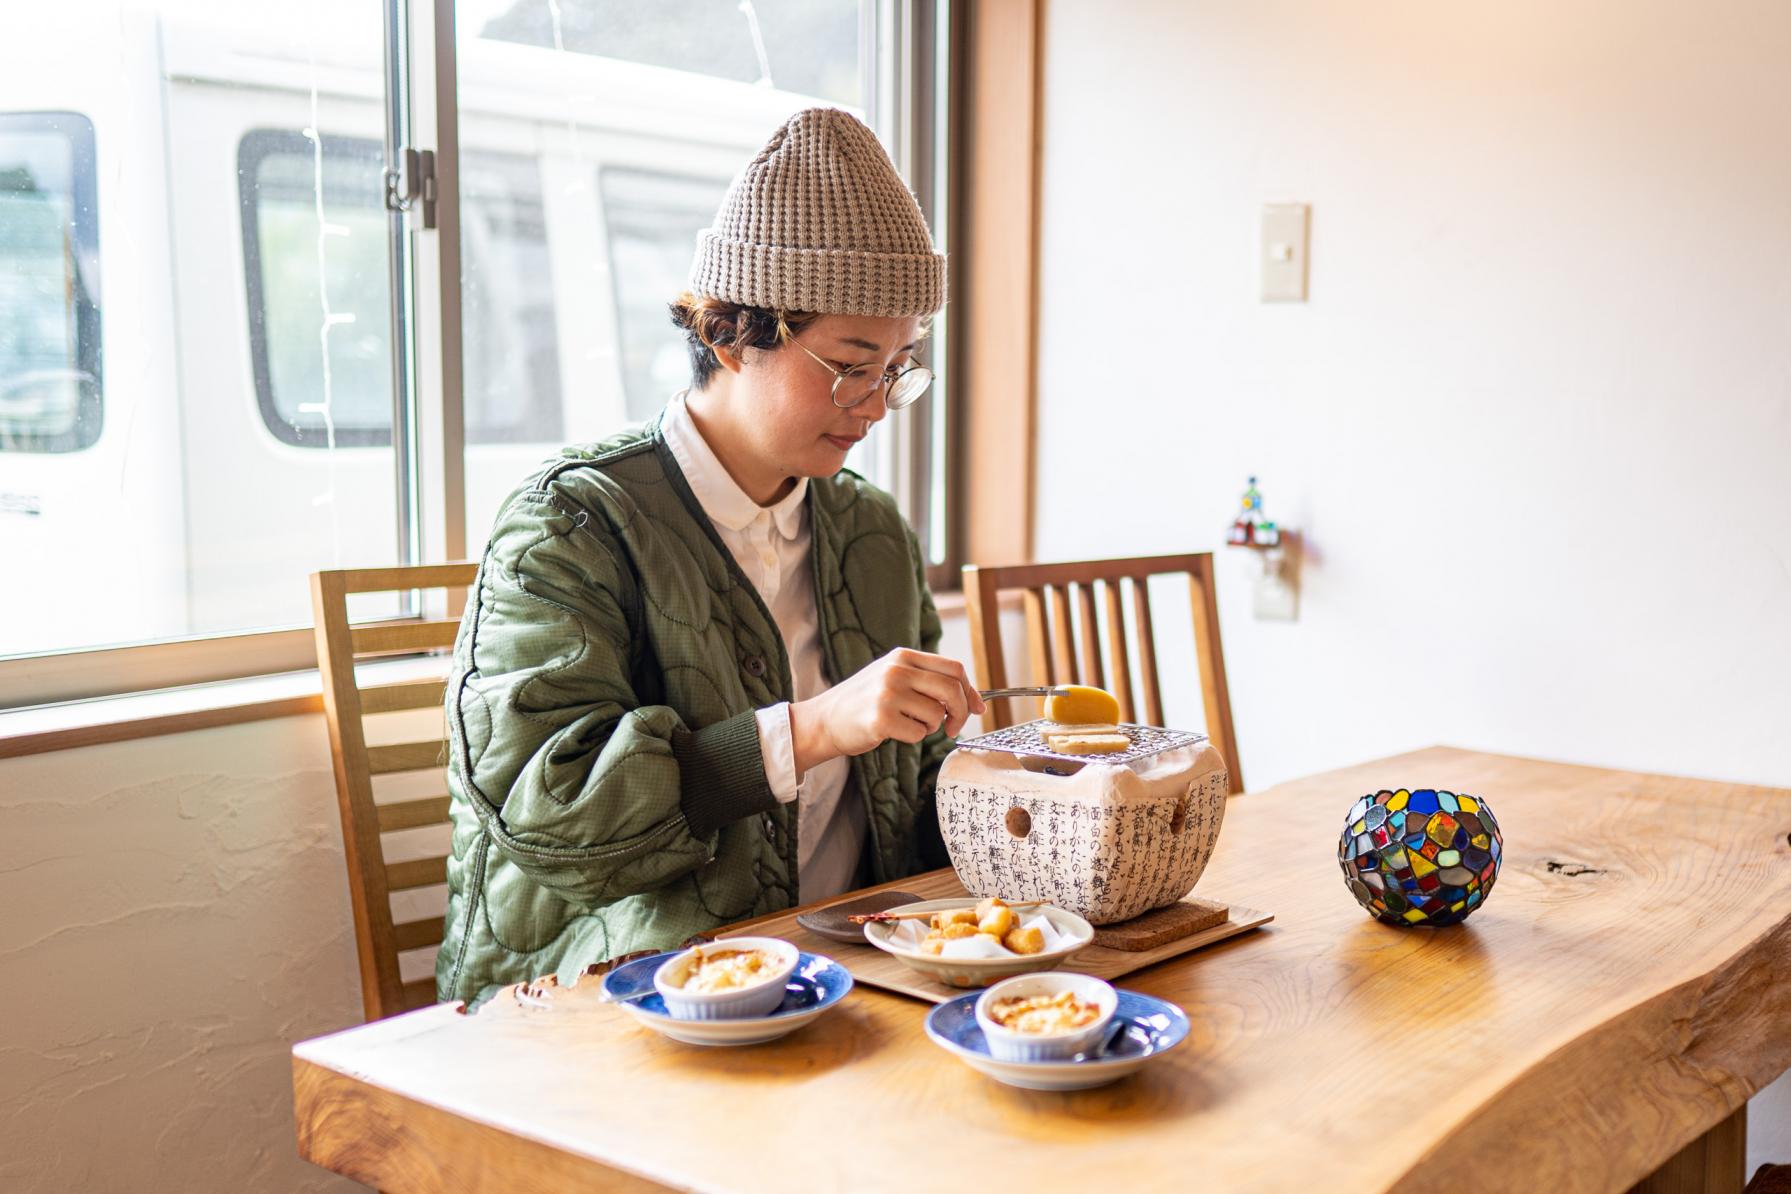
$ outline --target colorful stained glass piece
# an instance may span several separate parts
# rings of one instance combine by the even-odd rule
[[[1473,877],[1473,873],[1466,868],[1458,866],[1443,867],[1438,872],[1438,879],[1452,887],[1464,887]]]
[[[1442,810],[1452,814],[1458,811],[1457,799],[1454,794],[1446,791],[1438,791],[1438,803]]]
[[[1421,855],[1413,855],[1411,862],[1411,868],[1414,875],[1421,878],[1434,872],[1438,868],[1431,860]]]
[[[1384,807],[1376,805],[1369,808],[1363,818],[1363,822],[1369,830],[1378,829],[1384,825],[1388,818],[1388,814]]]
[[[1461,861],[1461,854],[1457,851],[1452,849],[1439,851],[1435,861],[1438,866],[1443,867],[1454,866]]]
[[[1432,790],[1421,790],[1412,792],[1409,803],[1409,808],[1413,812],[1429,815],[1439,811],[1439,805],[1436,792]]]
[[[1388,801],[1386,807],[1391,811],[1404,810],[1409,802],[1409,793],[1402,789],[1395,793]]]
[[[1475,836],[1470,840],[1473,846],[1483,850],[1488,848],[1490,844],[1490,839],[1487,834],[1482,833]]]
[[[1466,813],[1475,813],[1479,811],[1479,804],[1474,798],[1467,796],[1459,796],[1457,799],[1459,810]]]
[[[1431,817],[1426,827],[1426,836],[1441,848],[1451,846],[1458,824],[1450,814],[1439,813]]]

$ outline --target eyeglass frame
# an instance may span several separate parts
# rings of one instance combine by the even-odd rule
[[[929,389],[936,375],[927,367],[917,362],[894,374],[888,368],[881,372],[881,383],[886,409],[890,411],[905,410],[915,404]],[[877,391],[876,384],[861,397],[849,403],[842,404],[838,400],[838,389],[840,384],[859,370],[872,366],[872,362],[864,362],[844,370],[839,369],[797,340],[785,321],[784,314],[779,312],[777,329],[780,342],[793,344],[835,376],[830,393],[830,402],[838,409],[852,409],[869,400]],[[889,397],[898,381],[918,371],[926,373],[927,381],[911,398],[898,406],[890,404]]]

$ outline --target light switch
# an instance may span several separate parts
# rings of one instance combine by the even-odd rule
[[[1261,234],[1261,301],[1307,301],[1309,205],[1303,204],[1265,204],[1262,211]]]

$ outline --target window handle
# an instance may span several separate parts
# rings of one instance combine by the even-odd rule
[[[422,226],[426,229],[436,228],[437,183],[435,169],[435,155],[432,150],[404,147],[401,151],[401,169],[385,171],[385,204],[388,210],[409,212],[417,200],[422,200]]]

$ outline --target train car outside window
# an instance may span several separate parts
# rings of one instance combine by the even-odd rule
[[[0,113],[0,452],[68,453],[91,447],[99,437],[103,420],[99,304],[99,253],[93,124],[84,116],[73,112]]]

